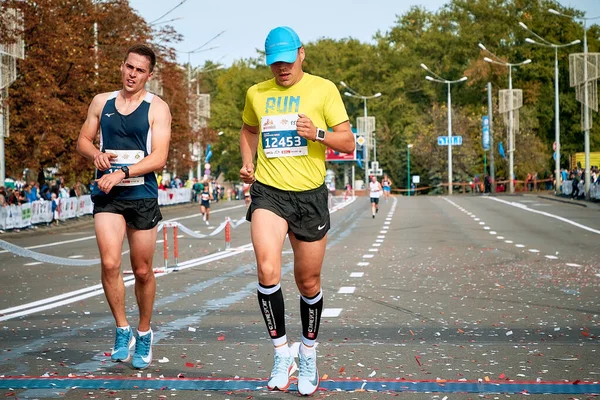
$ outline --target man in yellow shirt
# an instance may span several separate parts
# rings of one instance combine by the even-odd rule
[[[288,345],[284,322],[284,301],[280,283],[283,244],[287,233],[294,253],[294,276],[300,295],[300,311],[302,326],[302,341],[299,351],[298,391],[303,395],[310,395],[317,390],[319,383],[315,347],[323,306],[323,295],[321,291],[321,272],[330,222],[328,206],[328,191],[325,185],[325,148],[329,147],[336,151],[347,153],[354,152],[355,141],[339,91],[331,81],[303,72],[302,65],[306,54],[297,34],[290,27],[278,27],[270,31],[265,41],[266,63],[270,66],[274,78],[251,87],[247,92],[240,141],[243,166],[240,171],[240,178],[246,183],[253,183],[250,191],[252,200],[247,213],[247,220],[251,222],[251,235],[257,262],[259,305],[274,347],[274,366],[268,382],[269,389],[286,390],[290,384],[290,377],[297,367]]]

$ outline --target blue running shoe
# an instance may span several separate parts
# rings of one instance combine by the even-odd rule
[[[111,360],[115,362],[126,362],[130,360],[130,350],[134,348],[136,341],[131,328],[127,329],[121,328],[116,328],[116,334],[115,343],[113,348],[111,352]]]
[[[316,363],[316,351],[308,355],[303,354],[299,354],[299,361],[298,390],[301,395],[310,396],[318,389],[320,381],[319,375]]]
[[[153,333],[150,329],[150,333],[142,336],[137,335],[134,355],[132,364],[134,368],[139,369],[143,369],[147,368],[150,364],[152,360],[152,353]]]
[[[282,391],[287,389],[290,385],[290,377],[298,368],[293,356],[283,356],[275,353],[274,358],[274,365],[267,385],[269,390],[278,390]]]

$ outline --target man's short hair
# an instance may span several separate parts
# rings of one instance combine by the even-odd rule
[[[124,63],[127,59],[129,54],[132,53],[147,57],[150,62],[150,71],[148,72],[153,72],[154,68],[156,64],[156,56],[153,50],[149,46],[142,44],[135,44],[128,49],[126,53],[124,59]]]

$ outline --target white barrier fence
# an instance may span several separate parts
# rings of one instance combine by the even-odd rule
[[[567,180],[562,182],[562,194],[570,196],[573,191],[573,181]],[[592,184],[590,187],[590,198],[596,200],[600,200],[600,185]],[[585,185],[583,181],[579,181],[579,185],[578,186],[580,195],[581,194],[585,193],[584,188],[585,190]]]
[[[52,201],[40,200],[32,203],[25,203],[21,205],[13,205],[0,208],[0,230],[21,229],[33,225],[45,223],[49,223],[53,220]],[[78,197],[58,199],[59,204],[56,210],[56,219],[61,220],[65,220],[92,214],[93,210],[93,205],[90,194]],[[187,188],[175,189],[159,190],[158,202],[160,206],[164,206],[191,202],[192,190]]]

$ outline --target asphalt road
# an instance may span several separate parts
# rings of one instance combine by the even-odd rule
[[[323,273],[325,305],[318,346],[321,388],[313,398],[368,399],[400,394],[407,399],[450,399],[527,397],[560,398],[587,398],[600,392],[600,206],[579,207],[534,196],[477,197],[473,196],[434,197],[418,196],[382,200],[379,213],[372,219],[367,198],[358,198],[333,212]],[[99,284],[99,266],[71,266],[42,262],[0,251],[0,393],[8,398],[137,398],[222,399],[298,397],[293,384],[289,393],[267,392],[265,384],[272,365],[272,349],[256,300],[256,275],[248,222],[231,230],[231,248],[226,250],[224,232],[200,239],[179,234],[179,271],[159,275],[153,327],[155,333],[154,362],[142,373],[125,364],[111,363],[107,355],[114,341],[114,323]],[[0,236],[3,240],[43,254],[73,260],[91,260],[99,258],[90,217],[61,226]],[[202,235],[210,234],[227,216],[236,221],[243,218],[246,209],[241,202],[221,202],[212,206],[211,226],[204,225],[195,206],[188,205],[162,209],[166,220],[175,221]],[[288,338],[300,340],[299,300],[292,273],[293,256],[288,243],[284,254],[282,283],[286,304]],[[126,274],[129,323],[137,324],[131,276]],[[162,241],[158,241],[154,264],[158,268],[163,265]],[[126,244],[124,248],[123,270],[130,270]],[[172,252],[172,228],[168,228],[171,266],[174,262]]]

